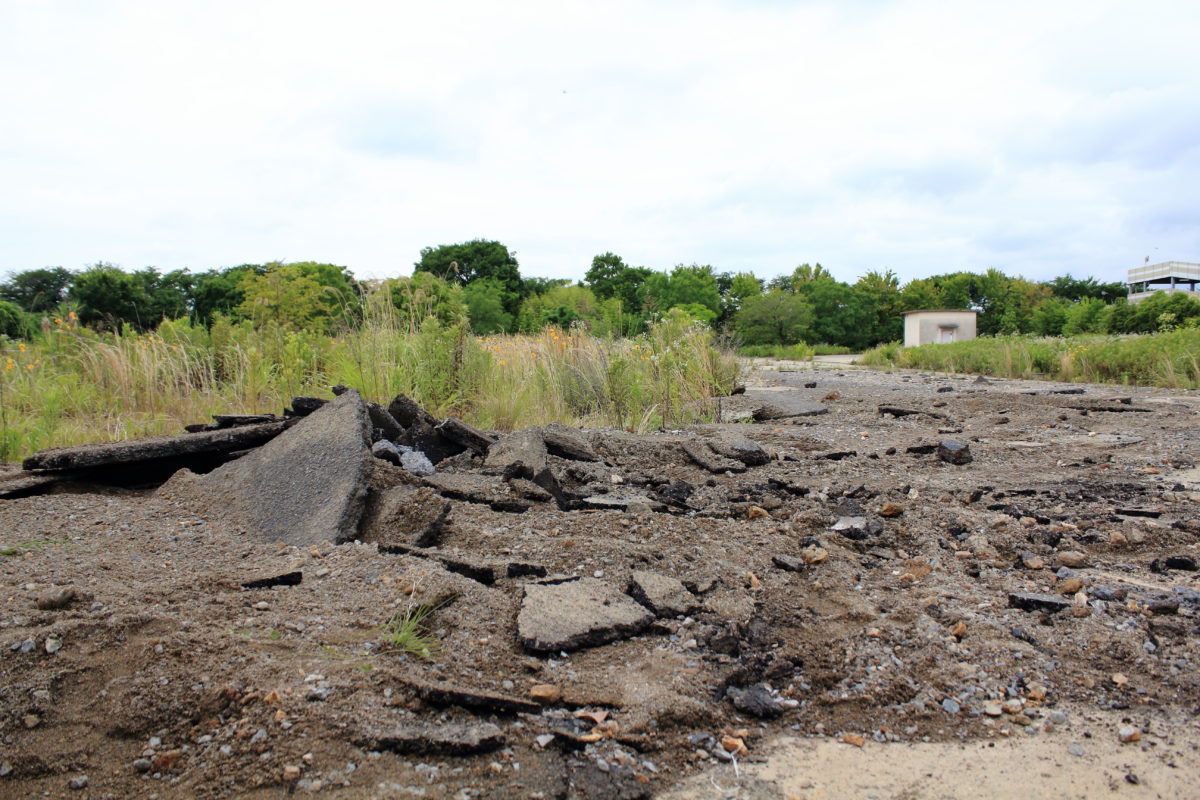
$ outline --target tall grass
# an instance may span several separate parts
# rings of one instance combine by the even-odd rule
[[[332,336],[218,319],[210,330],[180,321],[165,321],[155,333],[135,336],[103,335],[80,328],[72,319],[58,322],[34,342],[0,341],[0,460],[16,459],[47,447],[179,432],[184,424],[208,420],[213,413],[278,413],[297,395],[329,396],[330,386],[341,383],[360,389],[365,397],[385,403],[398,393],[408,394],[437,416],[457,415],[481,427],[503,431],[553,421],[644,430],[660,424],[672,425],[712,418],[716,398],[728,394],[738,380],[738,362],[732,350],[709,330],[680,315],[669,316],[635,339],[603,339],[582,328],[547,328],[537,336],[474,337],[464,325],[398,314],[383,291],[369,298],[361,324]]]
[[[987,337],[948,344],[931,344],[903,349],[897,343],[884,344],[869,351],[858,361],[864,365],[882,367],[886,366],[989,375],[1013,378],[1045,378],[1054,380],[1196,389],[1200,384],[1200,329],[1190,328],[1165,333],[1117,336],[1041,337],[1017,336]]]

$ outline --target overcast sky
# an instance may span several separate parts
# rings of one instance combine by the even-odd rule
[[[516,252],[524,276],[581,278],[594,254],[613,250],[629,263],[660,269],[693,262],[770,277],[817,260],[847,282],[870,270],[894,270],[903,281],[946,271],[997,269],[1039,280],[1067,273],[1116,281],[1145,259],[1200,261],[1200,1],[1034,2],[549,2],[135,2],[2,0],[0,24],[0,272],[110,261],[125,268],[202,269],[275,260],[320,260],[346,265],[360,278],[408,275],[422,247],[477,238],[499,239]]]

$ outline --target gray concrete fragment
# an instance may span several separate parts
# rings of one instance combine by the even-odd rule
[[[708,442],[692,439],[685,439],[680,444],[686,454],[698,465],[712,473],[721,474],[728,472],[740,473],[745,471],[746,467],[742,462],[723,457],[715,453]]]
[[[646,628],[655,619],[652,613],[613,586],[592,577],[558,584],[527,584],[524,588],[524,597],[517,621],[519,641],[528,649],[537,652],[556,652],[600,645],[636,634]]]
[[[279,435],[284,429],[286,423],[280,421],[269,423],[174,436],[156,437],[74,447],[54,448],[39,452],[25,459],[22,466],[26,470],[49,471],[83,470],[161,460],[217,454],[227,454],[261,445]]]
[[[506,478],[519,477],[533,480],[547,468],[548,455],[541,429],[535,426],[505,436],[496,441],[489,449],[484,465],[484,472],[493,475],[502,475]]]
[[[580,500],[580,504],[585,508],[604,510],[615,510],[626,511],[643,508],[647,508],[651,511],[666,511],[666,505],[651,499],[641,492],[629,492],[627,493],[612,493],[591,495]]]
[[[770,454],[756,442],[740,434],[731,432],[725,432],[707,442],[712,450],[719,455],[739,461],[748,466],[754,466],[766,464],[770,461]]]
[[[487,453],[492,444],[496,441],[494,437],[478,429],[455,417],[450,417],[434,428],[442,437],[450,439],[466,448],[482,454]]]
[[[446,497],[463,501],[488,505],[495,510],[519,513],[528,510],[530,504],[517,499],[510,491],[508,485],[499,477],[472,474],[439,473],[425,478],[425,483]]]
[[[356,391],[350,391],[321,407],[298,424],[250,454],[195,479],[195,489],[207,495],[206,502],[215,507],[226,509],[262,537],[299,546],[350,540],[356,535],[373,463],[370,448],[370,425],[365,404]]]
[[[697,606],[696,599],[679,580],[656,572],[637,570],[632,573],[629,594],[637,601],[660,617],[672,617],[691,613]]]
[[[542,433],[545,445],[550,454],[563,458],[581,461],[598,461],[599,457],[585,436],[581,431],[567,426],[561,423],[555,422],[545,427]]]
[[[944,462],[955,465],[963,465],[971,462],[973,458],[968,444],[952,439],[945,439],[940,442],[937,449],[937,455]]]
[[[371,751],[388,750],[403,754],[434,755],[466,755],[491,752],[504,744],[504,733],[497,725],[484,722],[461,724],[447,721],[427,722],[409,718],[404,718],[390,722],[363,720],[357,724],[353,740],[359,746]]]
[[[828,413],[828,408],[820,402],[804,397],[802,393],[793,389],[755,389],[745,392],[745,398],[754,404],[750,411],[752,417],[757,421],[766,421],[785,418],[814,416]]]
[[[404,430],[385,408],[375,403],[367,403],[368,411],[372,426],[381,433],[384,439],[392,441],[399,441],[404,435]]]

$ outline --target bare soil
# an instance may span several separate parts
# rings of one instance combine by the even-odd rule
[[[835,369],[754,372],[746,395],[723,402],[726,423],[639,435],[610,430],[585,432],[603,462],[549,461],[565,483],[621,498],[635,491],[655,500],[625,509],[563,511],[545,498],[520,514],[453,499],[436,551],[383,552],[377,542],[297,547],[263,540],[169,482],[153,492],[64,484],[45,494],[1,501],[0,612],[0,797],[280,797],[293,793],[345,798],[920,797],[1041,796],[1029,786],[1055,787],[1059,798],[1119,791],[1135,796],[1195,796],[1200,700],[1200,551],[1200,397],[1193,393]],[[635,570],[677,578],[696,597],[694,612],[660,619],[637,635],[567,653],[532,653],[516,635],[525,583],[581,576],[626,589]],[[769,451],[770,461],[735,473],[709,473],[683,452],[681,441],[743,434]],[[423,658],[388,644],[386,623],[421,603],[435,606],[426,628],[435,645]],[[755,408],[800,399],[824,402],[829,414],[754,423]],[[946,438],[970,445],[970,463],[948,464],[935,449]],[[296,572],[299,584],[245,589],[244,583]],[[380,488],[408,478],[381,466],[372,481]],[[730,698],[748,693],[761,701],[735,707]],[[462,455],[456,467],[477,472],[481,465]]]

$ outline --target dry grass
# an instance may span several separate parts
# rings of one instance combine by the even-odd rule
[[[601,339],[583,329],[548,328],[536,336],[474,337],[464,326],[403,318],[377,295],[369,300],[362,325],[333,336],[218,320],[211,330],[190,327],[185,321],[166,322],[153,334],[122,337],[81,330],[73,321],[61,322],[36,342],[0,342],[0,459],[15,459],[47,447],[178,432],[184,424],[206,420],[214,413],[279,413],[297,394],[328,396],[329,387],[340,382],[359,389],[366,397],[383,402],[400,393],[408,394],[437,416],[457,415],[481,427],[503,431],[552,421],[643,430],[658,424],[674,425],[704,418],[712,412],[714,398],[728,393],[739,377],[736,357],[710,330],[677,316],[663,320],[638,339]]]

